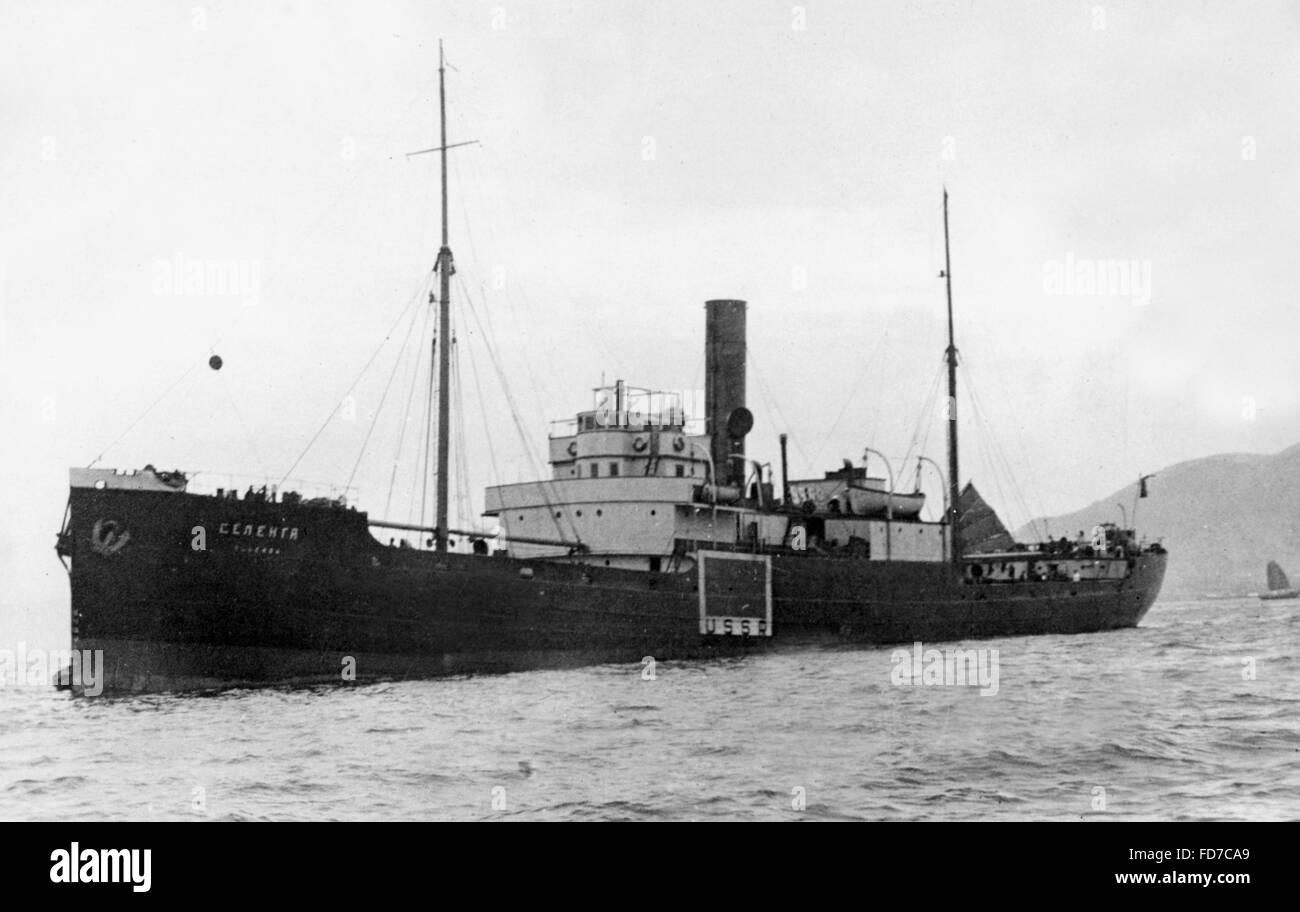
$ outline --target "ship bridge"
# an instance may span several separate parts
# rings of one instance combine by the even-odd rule
[[[636,476],[712,479],[709,473],[711,437],[704,432],[704,419],[688,419],[683,392],[630,387],[621,381],[594,389],[594,408],[578,413],[575,418],[552,423],[549,439],[549,459],[554,479],[591,479]]]
[[[736,521],[730,516],[718,517],[717,496],[736,502],[742,493],[736,488],[717,488],[709,434],[704,433],[705,420],[689,417],[685,392],[632,387],[621,381],[593,389],[593,407],[577,413],[574,418],[551,423],[549,443],[550,480],[488,487],[485,500],[485,515],[497,517],[516,554],[536,557],[565,555],[563,546],[524,542],[523,538],[578,543],[603,556],[604,564],[659,570],[661,559],[672,553],[677,536],[734,542]]]

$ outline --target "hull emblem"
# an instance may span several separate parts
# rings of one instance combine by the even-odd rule
[[[102,555],[112,555],[121,550],[130,541],[130,534],[119,521],[111,519],[107,520],[99,519],[94,524],[91,535],[91,549]]]

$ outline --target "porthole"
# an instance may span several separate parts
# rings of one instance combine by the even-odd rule
[[[581,510],[577,510],[576,512],[576,516],[580,517],[582,516],[582,512]]]
[[[601,509],[597,509],[596,514],[599,517],[603,515],[603,511]]]
[[[653,515],[657,515],[657,511],[655,509],[651,509],[650,511],[650,515],[655,516]]]

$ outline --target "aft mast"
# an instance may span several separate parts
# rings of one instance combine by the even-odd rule
[[[961,545],[959,527],[960,516],[958,462],[957,396],[956,381],[957,353],[954,334],[948,220],[948,194],[944,187],[943,198],[945,254],[945,267],[942,274],[946,281],[948,328],[948,346],[946,352],[948,371],[948,403],[946,411],[948,418],[948,431],[949,533],[951,545],[951,559],[955,565],[960,566],[961,556]]]

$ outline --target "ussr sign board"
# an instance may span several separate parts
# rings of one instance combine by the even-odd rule
[[[697,556],[700,615],[700,633],[708,635],[772,636],[771,567],[770,556],[712,551],[698,551]]]

